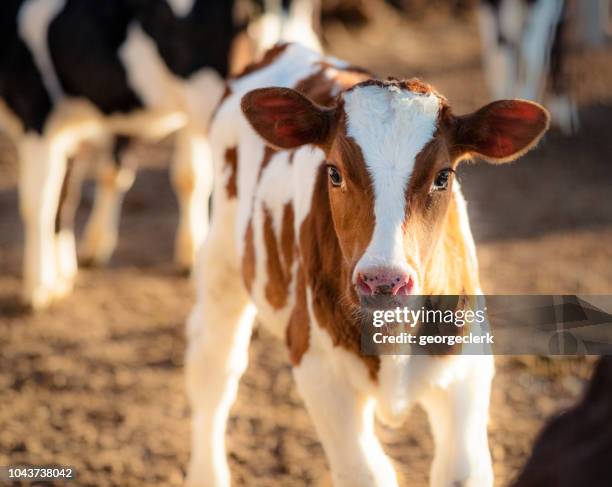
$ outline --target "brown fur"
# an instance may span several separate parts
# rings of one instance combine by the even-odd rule
[[[291,268],[283,264],[281,257],[281,250],[285,248],[285,245],[292,246],[291,242],[283,245],[282,239],[280,250],[274,229],[274,224],[272,216],[268,208],[263,205],[262,209],[264,216],[264,241],[266,252],[266,267],[268,280],[265,287],[265,295],[268,302],[276,309],[281,309],[286,305],[291,278]]]
[[[226,184],[226,190],[228,198],[232,199],[237,197],[237,168],[238,160],[237,147],[233,146],[225,150],[225,163],[228,168],[229,166],[230,174],[228,180]]]
[[[310,336],[309,318],[306,291],[306,286],[305,277],[301,267],[299,267],[297,272],[296,281],[296,301],[289,320],[286,333],[286,341],[291,362],[294,366],[299,364],[303,355],[308,348]]]
[[[335,68],[326,63],[320,63],[321,68],[316,72],[310,76],[298,82],[293,88],[303,94],[316,103],[322,106],[330,106],[334,103],[338,89],[344,90],[371,77],[369,73],[354,67],[342,69]],[[334,69],[335,74],[333,78],[327,74],[328,69]]]
[[[258,175],[258,182],[261,178],[261,176],[263,172],[268,165],[273,155],[276,154],[277,150],[267,145],[266,144],[264,151],[264,155],[260,164]]]
[[[283,209],[282,225],[281,230],[281,249],[283,257],[285,269],[290,272],[293,264],[296,242],[295,243],[294,220],[294,216],[293,205],[290,203],[286,203]]]
[[[304,265],[304,272],[309,286],[312,290],[314,312],[318,324],[326,330],[335,346],[339,346],[355,354],[363,360],[373,381],[377,377],[380,361],[378,356],[365,356],[361,354],[361,332],[359,323],[353,318],[352,308],[345,296],[346,292],[355,293],[351,285],[348,290],[346,286],[350,281],[350,267],[343,264],[343,257],[331,218],[330,199],[328,192],[328,180],[325,168],[322,166],[315,185],[310,213],[302,224],[299,237],[301,254]]]
[[[244,253],[242,261],[242,271],[243,281],[247,289],[251,291],[253,282],[255,277],[255,258],[256,260],[254,241],[254,235],[252,221],[249,221],[245,236],[245,242]]]

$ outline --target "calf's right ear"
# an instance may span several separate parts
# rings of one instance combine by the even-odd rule
[[[331,131],[335,110],[317,105],[303,95],[293,89],[276,87],[253,90],[244,95],[241,102],[242,111],[256,132],[272,146],[283,149],[291,149],[307,144],[323,145],[327,141]]]

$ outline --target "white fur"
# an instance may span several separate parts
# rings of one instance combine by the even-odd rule
[[[19,191],[20,199],[20,207],[25,229],[25,245],[23,279],[23,294],[25,301],[35,308],[45,307],[54,299],[66,294],[72,287],[76,268],[74,256],[74,236],[66,231],[55,239],[54,224],[67,158],[75,153],[81,143],[87,140],[98,144],[104,136],[104,126],[96,110],[89,103],[65,100],[57,105],[47,123],[44,136],[40,136],[33,133],[25,134],[16,141],[20,163]]]
[[[314,29],[313,21],[317,12],[315,3],[319,0],[293,0],[290,7],[290,11],[285,14],[287,17],[282,30],[281,39],[288,42],[298,42],[320,52],[322,48],[317,35]]]
[[[483,60],[486,78],[493,98],[499,99],[512,98],[512,94],[515,88],[517,68],[516,63],[516,57],[511,46],[503,45],[498,44],[498,26],[493,8],[487,3],[481,2],[478,11],[478,16],[483,54]],[[504,35],[510,35],[506,31]]]
[[[34,58],[36,65],[40,72],[46,89],[53,100],[56,101],[60,99],[63,94],[60,83],[52,63],[47,42],[49,25],[59,12],[64,8],[65,0],[28,0],[21,7],[17,18],[19,33],[30,50]]]
[[[564,0],[539,0],[532,7],[527,20],[528,24],[522,40],[521,51],[523,55],[523,85],[521,91],[518,95],[523,98],[534,100],[541,100],[543,95],[545,76],[549,69],[550,55],[556,28],[562,13]]]
[[[31,134],[24,137],[18,146],[18,154],[21,162],[19,180],[20,210],[24,225],[25,239],[23,279],[23,294],[27,301],[35,308],[43,307],[52,301],[57,278],[54,233],[53,227],[66,161],[66,157],[56,144],[35,135]]]
[[[344,96],[347,119],[347,132],[361,148],[374,185],[374,201],[375,223],[372,239],[365,252],[355,267],[355,274],[369,268],[381,265],[392,267],[410,272],[411,267],[406,260],[403,228],[406,212],[406,188],[414,167],[416,156],[431,139],[436,128],[440,102],[435,94],[419,94],[393,86],[370,85],[352,90]],[[417,290],[418,283],[414,283],[414,289]]]
[[[190,13],[194,6],[195,0],[166,0],[169,5],[173,11],[174,15],[178,17],[185,17]]]
[[[265,0],[264,11],[260,18],[250,24],[248,28],[249,35],[255,40],[256,52],[260,54],[279,42],[296,42],[316,51],[320,52],[322,48],[313,24],[314,17],[317,10],[315,2],[319,0],[293,0],[288,11],[284,10],[280,0]]]
[[[126,68],[129,82],[132,88],[148,108],[173,108],[179,103],[172,75],[164,63],[153,40],[144,31],[138,22],[134,21],[129,25],[126,39],[120,49],[119,54],[122,61]]]
[[[197,267],[198,298],[188,321],[187,383],[193,412],[192,447],[187,486],[228,486],[230,482],[223,435],[237,383],[246,366],[251,321],[257,309],[258,321],[275,334],[282,336],[294,301],[296,265],[292,270],[289,302],[282,310],[273,310],[264,297],[267,280],[262,205],[270,210],[276,235],[280,228],[283,206],[290,201],[294,207],[296,236],[311,207],[315,181],[324,157],[322,150],[304,146],[296,151],[290,164],[287,151],[273,155],[256,185],[265,145],[240,112],[239,100],[249,90],[266,86],[291,86],[314,71],[319,55],[294,45],[271,65],[231,83],[233,94],[222,104],[211,126],[211,142],[215,171],[214,211],[209,235],[201,249]],[[443,359],[421,356],[382,356],[378,383],[371,380],[366,364],[353,353],[334,345],[328,332],[317,323],[313,309],[313,289],[306,289],[310,329],[309,346],[293,373],[324,448],[335,487],[397,487],[396,475],[374,432],[374,413],[394,424],[403,421],[413,403],[422,402],[430,414],[437,446],[432,472],[432,486],[445,487],[456,485],[488,487],[493,483],[486,433],[490,382],[493,372],[492,356],[465,356]],[[432,136],[439,107],[437,99],[407,93],[360,89],[345,98],[351,134],[360,144],[375,182],[377,219],[391,217],[378,228],[377,238],[384,231],[394,233],[404,213],[404,192],[416,155]],[[250,220],[253,225],[256,275],[248,296],[240,278],[246,230]],[[237,199],[229,199],[225,187],[229,173],[223,160],[226,149],[238,147]],[[399,258],[396,248],[377,242],[372,248],[378,258]],[[402,203],[396,206],[385,194],[398,196]],[[468,226],[463,237],[471,240]]]

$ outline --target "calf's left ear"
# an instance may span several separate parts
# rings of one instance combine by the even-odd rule
[[[323,145],[327,140],[331,130],[335,110],[317,105],[299,92],[288,88],[273,87],[253,90],[244,95],[241,102],[242,111],[256,132],[271,145],[283,149],[291,149],[307,144]]]
[[[502,100],[493,102],[470,114],[453,118],[453,126],[454,150],[458,156],[475,156],[493,163],[502,163],[511,161],[521,156],[534,147],[549,127],[550,116],[547,110],[539,104],[524,100]]]

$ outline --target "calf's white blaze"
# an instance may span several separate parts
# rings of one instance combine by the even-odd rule
[[[370,85],[356,88],[344,95],[347,118],[347,133],[360,147],[367,167],[373,181],[375,224],[372,239],[355,268],[355,273],[372,266],[394,267],[409,270],[403,248],[403,227],[406,211],[405,191],[414,167],[416,157],[432,138],[436,129],[440,103],[439,98],[434,94],[421,94],[393,86]]]

